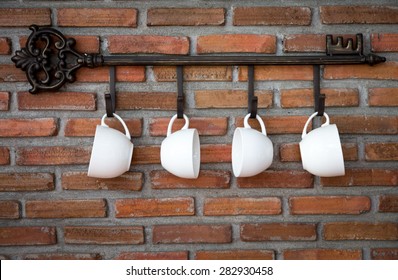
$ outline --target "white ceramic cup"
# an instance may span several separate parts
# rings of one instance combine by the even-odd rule
[[[267,136],[265,126],[260,116],[256,114],[256,118],[261,126],[261,133],[254,129],[252,129],[248,123],[249,114],[244,117],[244,128],[236,128],[233,136],[232,149],[232,164],[233,172],[236,177],[248,177],[256,175],[267,169],[272,164],[273,156],[273,145],[271,141]]]
[[[302,160],[303,168],[314,175],[325,177],[343,176],[345,173],[343,153],[338,130],[336,124],[329,124],[329,117],[325,112],[324,114],[327,121],[318,128],[313,130],[307,134],[307,128],[310,122],[317,114],[315,111],[308,119],[304,127],[302,135],[302,139],[299,145]]]
[[[170,120],[167,131],[167,137],[162,141],[161,148],[161,166],[169,172],[179,177],[183,178],[194,179],[198,177],[200,168],[200,146],[199,135],[196,129],[189,129],[189,118],[184,114],[185,124],[181,130],[171,133],[173,124],[178,115],[174,115]]]
[[[112,178],[120,176],[130,168],[133,151],[133,144],[131,141],[131,137],[127,127],[123,120],[118,115],[114,114],[112,115],[121,122],[125,130],[125,134],[124,134],[117,130],[109,127],[105,124],[105,119],[107,115],[105,114],[101,120],[101,125],[97,125],[94,140],[88,171],[88,176],[99,178]]]

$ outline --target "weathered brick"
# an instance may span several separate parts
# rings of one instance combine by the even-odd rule
[[[204,202],[204,208],[203,212],[205,216],[218,216],[241,215],[276,215],[281,214],[281,199],[274,197],[260,197],[256,198],[252,197],[235,197],[223,198],[217,197],[219,198],[206,198]]]
[[[231,144],[202,144],[201,147],[201,163],[220,163],[231,162],[232,146]]]
[[[313,79],[313,66],[277,65],[268,65],[266,66],[255,66],[254,76],[255,80],[264,81],[287,81],[291,80],[293,81],[306,80],[308,81]],[[247,67],[243,66],[244,67],[239,67],[239,81],[247,81],[248,75]]]
[[[57,243],[56,231],[56,227],[0,227],[0,246],[26,246],[48,245],[52,245]]]
[[[326,240],[398,240],[398,223],[384,222],[332,222],[324,224],[323,238]]]
[[[136,165],[149,164],[159,164],[160,162],[160,146],[135,146],[134,149],[133,153],[132,164]]]
[[[372,33],[370,38],[371,40],[371,48],[372,52],[398,52],[398,34],[396,33]]]
[[[369,106],[378,106],[383,107],[398,106],[398,88],[370,88],[369,91],[368,98],[368,102]]]
[[[9,55],[11,52],[11,40],[9,38],[5,37],[0,37],[0,55]]]
[[[101,254],[95,253],[44,253],[38,254],[27,254],[23,256],[24,261],[25,260],[101,260],[102,258]]]
[[[57,125],[57,119],[51,118],[40,118],[34,119],[1,119],[0,124],[0,137],[45,137],[57,135],[58,130]]]
[[[230,250],[220,251],[197,251],[195,255],[195,260],[274,260],[274,251],[270,250]]]
[[[195,91],[195,107],[200,109],[211,108],[246,108],[248,101],[248,95],[247,91],[243,90],[199,90]],[[258,108],[268,108],[272,106],[273,100],[273,92],[270,90],[259,90],[254,92],[258,99]]]
[[[150,172],[151,187],[154,189],[224,189],[229,188],[231,177],[230,171],[218,170],[201,170],[198,178],[194,180],[181,178],[177,177],[166,171],[162,170],[154,170]]]
[[[135,110],[139,109],[162,110],[176,110],[176,103],[177,94],[174,92],[118,92],[116,102],[116,110]]]
[[[48,173],[0,173],[0,191],[7,191],[5,192],[14,191],[35,191],[33,192],[42,191],[49,191],[54,190],[54,174]]]
[[[102,199],[90,200],[30,200],[25,203],[26,218],[99,218],[106,217],[106,211],[107,205],[106,201]]]
[[[199,36],[197,40],[197,54],[220,53],[265,53],[269,54],[276,53],[276,36],[272,35],[241,34],[215,34],[209,35]]]
[[[365,196],[304,196],[302,197],[293,197],[289,198],[290,213],[294,215],[312,215],[345,214],[360,214],[369,211],[371,206],[371,202],[369,197]]]
[[[177,216],[191,216],[195,214],[195,205],[193,197],[178,197],[176,198],[152,198],[154,199],[146,198],[124,199],[119,199],[115,201],[115,214],[116,218],[144,217],[154,217]]]
[[[336,124],[338,129],[339,133],[344,134],[398,134],[398,116],[362,115],[334,115],[330,117],[330,122]]]
[[[267,135],[272,134],[301,134],[304,126],[307,120],[308,120],[308,116],[267,116],[262,118],[266,129]],[[248,124],[254,129],[261,130],[260,125],[257,120],[253,119],[249,119]],[[235,120],[235,127],[243,127],[243,117],[237,117]],[[307,126],[311,129],[312,125]]]
[[[9,148],[5,147],[0,147],[0,165],[9,165],[10,163],[10,152]]]
[[[292,170],[268,170],[255,176],[250,177],[238,178],[237,181],[238,187],[243,188],[312,188],[314,177],[309,173],[304,171]]]
[[[20,205],[18,201],[12,200],[4,200],[0,201],[0,219],[19,219],[20,217]]]
[[[287,250],[283,251],[283,259],[286,260],[362,260],[362,251],[358,249],[359,250],[351,249],[320,249],[309,249]]]
[[[233,25],[238,26],[261,25],[301,25],[306,26],[311,24],[311,9],[307,7],[259,7],[238,7],[234,8],[233,21]]]
[[[187,225],[157,225],[153,226],[153,244],[180,244],[189,243],[193,244],[216,243],[232,243],[232,229],[230,225],[210,225],[191,224]]]
[[[74,118],[72,119],[67,119],[64,132],[65,136],[70,137],[92,137],[95,135],[96,127],[101,124],[101,118]],[[132,137],[140,137],[142,133],[142,119],[135,119],[137,118],[131,119],[123,118],[123,120],[126,124]],[[122,125],[119,121],[114,118],[107,118],[105,121],[108,126],[112,128],[116,129],[124,133],[126,133]]]
[[[56,93],[52,92],[40,92],[40,94],[36,94],[34,95],[28,92],[19,92],[17,96],[18,102],[18,110],[48,110],[89,111],[93,111],[97,109],[96,102],[96,93],[84,92],[60,92]]]
[[[228,118],[224,117],[213,118],[207,117],[200,117],[198,118],[190,118],[189,123],[189,128],[194,128],[198,130],[199,135],[208,136],[221,136],[226,134],[228,129]],[[149,124],[150,136],[166,136],[167,128],[171,118],[151,118]],[[174,123],[172,128],[172,132],[174,132],[181,129],[185,123],[185,120],[181,119],[177,119]]]
[[[170,36],[148,35],[116,35],[114,36],[108,36],[108,48],[110,53],[119,53],[123,54],[130,53],[161,54],[187,55],[189,51],[190,42],[188,37],[180,36]]]
[[[171,251],[169,252],[123,252],[119,254],[116,258],[118,260],[188,260],[188,251]]]
[[[184,81],[232,81],[232,67],[228,66],[184,66],[183,69],[183,77]],[[156,81],[161,82],[167,82],[176,81],[177,77],[177,71],[175,66],[157,66],[152,68],[153,70]]]
[[[81,226],[65,226],[64,229],[64,236],[66,244],[85,244],[108,245],[135,245],[144,243],[144,231],[142,226],[93,226],[89,227]]]
[[[279,149],[279,153],[280,159],[283,162],[294,162],[301,161],[301,156],[300,152],[299,145],[298,143],[285,143],[280,145]],[[344,143],[343,145],[342,143],[343,156],[345,161],[357,161],[358,159],[358,148],[357,144],[353,143]]]
[[[57,11],[57,22],[58,26],[86,27],[137,27],[137,10],[129,8],[123,8],[118,9],[114,8],[59,8]]]
[[[9,103],[10,101],[9,92],[0,91],[0,111],[8,111],[9,109]]]
[[[345,169],[345,176],[331,177],[322,177],[320,182],[322,186],[329,187],[345,187],[368,186],[398,186],[398,170],[392,169],[381,169],[373,168],[371,169],[359,168],[357,169]]]
[[[0,8],[0,26],[5,27],[22,27],[29,26],[33,24],[40,26],[46,26],[51,25],[51,10],[48,8]]]
[[[1,64],[0,67],[0,82],[26,82],[27,80],[25,72],[20,69],[16,68],[14,64]]]
[[[358,6],[360,5],[352,6],[345,6],[343,5],[335,6],[329,5],[331,6],[320,6],[320,17],[323,24],[394,24],[398,23],[398,11],[397,7],[391,6],[381,6],[383,5],[375,6]]]
[[[116,82],[141,82],[145,81],[145,67],[141,66],[117,66],[115,70],[115,78]],[[89,82],[91,83],[96,82],[109,82],[109,67],[99,67],[97,68],[80,68],[76,73],[76,82]]]
[[[240,237],[242,241],[252,242],[259,241],[315,241],[317,238],[316,228],[316,224],[292,223],[260,223],[255,224],[242,224],[240,227]]]
[[[326,65],[324,68],[324,72],[323,77],[326,79],[336,80],[345,79],[364,79],[387,80],[398,80],[398,62],[390,61],[376,65],[372,66],[366,65]]]
[[[398,143],[366,143],[365,146],[365,157],[367,161],[397,161],[398,159]],[[397,121],[398,123],[398,118]]]
[[[371,258],[374,260],[398,260],[398,248],[375,248],[371,249]]]
[[[381,195],[379,199],[379,212],[398,212],[398,195]]]
[[[330,107],[357,107],[359,104],[359,93],[357,89],[321,89],[321,93],[326,95],[325,106]],[[314,94],[313,89],[305,88],[303,89],[285,89],[281,90],[281,107],[284,108],[309,107],[314,107]]]
[[[225,25],[225,12],[224,8],[149,8],[147,14],[147,25],[150,26],[209,26]]]
[[[289,34],[284,36],[283,43],[283,52],[320,52],[325,53],[326,49],[326,34]],[[343,37],[344,40],[350,39],[356,39],[356,35],[342,34],[333,34],[334,39],[336,36]]]
[[[66,172],[62,174],[62,188],[65,190],[101,190],[124,191],[141,191],[144,181],[143,174],[138,172],[127,172],[115,178],[108,179],[104,179],[88,177],[86,172],[71,171],[73,172]]]

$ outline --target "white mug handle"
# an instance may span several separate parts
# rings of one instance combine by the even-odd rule
[[[310,122],[318,113],[319,112],[316,112],[312,114],[309,118],[305,124],[302,134],[302,140],[307,134],[307,128]],[[329,125],[329,117],[325,112],[324,115],[326,119],[325,123],[320,126],[323,127]]]
[[[265,126],[263,121],[261,117],[257,114],[256,113],[256,118],[259,123],[260,123],[261,129],[261,133],[266,136],[267,136]],[[244,127],[246,128],[250,128],[252,127],[248,124],[248,120],[251,114],[250,113],[246,115],[244,119]]]
[[[118,114],[113,113],[113,116],[117,119],[118,119],[121,124],[123,125],[125,132],[125,136],[130,140],[131,140],[131,136],[127,127],[127,126],[120,116],[116,115]],[[107,114],[106,114],[102,117],[101,122],[101,126],[105,126],[107,127],[109,126],[105,124],[105,119],[107,116]]]
[[[172,130],[172,126],[174,122],[177,117],[177,114],[173,116],[170,121],[167,129],[167,136],[169,136],[170,135]],[[185,121],[185,125],[181,128],[181,130],[186,129],[187,129],[189,125],[189,121],[188,117],[184,114],[183,113],[183,117]]]

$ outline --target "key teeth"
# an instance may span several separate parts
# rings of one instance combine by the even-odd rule
[[[344,45],[344,40],[342,36],[338,36],[337,38],[337,42],[335,44],[333,41],[333,36],[331,35],[327,35],[326,37],[327,55],[354,55],[352,54],[362,55],[363,49],[363,38],[362,34],[357,34],[356,37],[356,46],[354,49],[354,40],[351,38],[347,39],[346,45],[345,43]]]

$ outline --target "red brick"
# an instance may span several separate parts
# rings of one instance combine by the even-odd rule
[[[374,223],[368,222],[333,222],[331,223],[327,223],[324,225],[323,238],[326,240],[398,240],[398,223],[382,222],[378,222]]]
[[[374,33],[372,34],[371,35],[371,48],[372,52],[398,52],[398,34],[396,33]]]
[[[181,178],[173,175],[166,171],[160,170],[154,170],[150,172],[151,187],[154,189],[224,189],[229,188],[231,177],[230,171],[216,170],[201,170],[198,178],[194,180]]]
[[[325,104],[328,107],[357,107],[359,104],[359,94],[357,89],[321,89],[321,93],[326,95]],[[281,108],[314,107],[314,94],[313,89],[305,88],[303,89],[287,89],[281,90]]]
[[[12,200],[4,200],[0,201],[0,219],[19,219],[20,217],[20,206],[18,201]]]
[[[27,27],[33,24],[40,26],[46,26],[51,25],[51,10],[48,8],[2,8],[0,11],[0,26],[5,27]]]
[[[116,218],[146,217],[156,217],[179,216],[190,216],[195,215],[195,206],[194,199],[190,197],[178,197],[176,198],[155,198],[151,199],[147,198],[123,199],[119,199],[115,201],[115,214]]]
[[[197,118],[190,118],[189,123],[189,128],[193,128],[198,129],[199,135],[208,136],[221,136],[226,134],[228,129],[228,118],[224,117],[215,118],[205,117],[199,117]],[[171,118],[152,118],[149,122],[149,128],[151,136],[166,136],[167,128]],[[181,129],[185,123],[185,120],[181,119],[177,119],[174,123],[172,128],[172,132],[174,132]]]
[[[219,90],[199,90],[195,91],[195,107],[200,109],[211,108],[247,108],[248,99],[248,95],[247,91],[243,90],[226,90],[223,89]],[[270,90],[260,90],[255,92],[255,94],[258,98],[258,108],[268,108],[272,106],[273,100],[273,92]]]
[[[381,195],[379,199],[379,212],[398,212],[398,195]]]
[[[1,64],[0,67],[0,82],[26,82],[27,80],[25,72],[20,69],[16,68],[14,64]]]
[[[42,253],[40,254],[30,254],[24,255],[23,259],[26,260],[101,260],[102,258],[101,254],[95,253]]]
[[[89,227],[77,226],[65,226],[64,229],[64,236],[66,244],[84,244],[107,245],[135,245],[144,243],[144,231],[142,226],[93,226]]]
[[[202,144],[201,147],[201,163],[220,163],[231,162],[232,145],[228,144]]]
[[[298,143],[286,143],[280,145],[279,150],[280,160],[283,162],[294,162],[301,161],[301,156]],[[344,143],[343,145],[342,143],[343,156],[345,161],[357,161],[358,159],[358,148],[357,144],[351,143]]]
[[[183,75],[184,81],[232,81],[232,66],[184,66],[183,69]],[[153,68],[155,80],[159,82],[167,82],[176,81],[177,77],[177,71],[175,66],[157,66]]]
[[[224,251],[197,251],[195,255],[196,260],[274,260],[274,251],[270,250],[226,250]]]
[[[96,127],[101,124],[101,118],[75,118],[73,119],[67,119],[64,134],[68,137],[92,137],[95,135]],[[123,118],[123,119],[127,126],[132,137],[140,137],[142,134],[142,119],[131,119]],[[125,130],[120,122],[114,118],[107,118],[105,121],[108,126],[112,128],[116,129],[120,131],[124,134]]]
[[[254,76],[255,80],[266,81],[287,81],[291,80],[294,81],[305,80],[309,81],[313,79],[313,66],[277,65],[268,65],[266,66],[255,66],[255,71]],[[243,66],[244,67],[239,67],[239,81],[247,81],[248,77],[247,71],[247,67]]]
[[[9,100],[10,102],[9,92],[6,92],[0,91],[0,111],[8,111],[9,109]]]
[[[99,218],[106,217],[106,212],[107,204],[105,200],[101,199],[94,200],[30,200],[25,203],[26,218]]]
[[[344,214],[359,214],[370,211],[371,206],[371,202],[369,197],[365,196],[305,196],[303,197],[293,197],[289,198],[290,213],[294,215],[301,215]]]
[[[88,164],[90,156],[91,151],[91,147],[65,146],[52,146],[50,147],[41,147],[19,148],[17,149],[16,158],[17,165],[59,165],[82,164]]]
[[[345,176],[331,177],[322,177],[320,182],[322,186],[331,187],[337,187],[376,186],[398,186],[398,170],[390,169],[392,170],[384,169],[379,169],[373,168],[371,169],[345,169]]]
[[[116,102],[116,110],[135,110],[139,109],[160,110],[176,110],[176,103],[177,94],[174,92],[118,92]]]
[[[302,25],[306,26],[311,24],[311,9],[307,7],[236,7],[233,11],[233,25],[238,26],[261,25]]]
[[[398,159],[398,143],[366,143],[365,146],[365,157],[367,161],[397,161]],[[398,118],[397,121],[398,123]]]
[[[28,92],[19,92],[17,96],[18,100],[18,110],[48,110],[89,111],[93,111],[97,109],[96,102],[96,93],[82,92],[60,92],[56,93],[52,92],[40,92],[40,94],[36,94],[34,95]]]
[[[297,250],[285,250],[283,253],[283,259],[286,260],[362,260],[362,250],[338,249],[299,249]]]
[[[203,212],[205,216],[226,216],[233,215],[231,216],[242,215],[276,215],[281,214],[281,201],[279,198],[271,197],[261,197],[257,198],[251,197],[239,197],[221,198],[206,198],[204,202],[204,208]]]
[[[86,27],[137,27],[137,9],[122,8],[118,9],[114,8],[59,8],[57,11],[57,22],[58,26]]]
[[[108,48],[110,53],[119,53],[123,54],[130,53],[161,54],[187,55],[189,51],[190,42],[188,37],[180,36],[170,36],[148,35],[118,35],[116,36],[108,36]]]
[[[324,72],[323,77],[326,79],[336,80],[345,79],[365,79],[388,80],[398,80],[398,62],[389,61],[376,65],[372,66],[366,65],[326,65],[324,68]]]
[[[330,117],[331,122],[337,125],[339,133],[342,134],[398,134],[398,116],[382,116],[376,115],[372,116],[364,115],[334,115]]]
[[[225,25],[225,13],[224,8],[149,8],[147,14],[147,25],[150,26],[210,26]]]
[[[197,54],[220,53],[264,53],[271,54],[276,53],[276,36],[272,35],[241,34],[216,34],[212,35],[199,36],[197,40]]]
[[[320,16],[322,24],[391,24],[398,23],[398,8],[391,6],[347,6],[340,5],[338,6],[320,6]]]
[[[368,98],[368,102],[369,106],[378,106],[383,107],[398,106],[398,88],[370,88],[369,91]]]
[[[0,124],[0,137],[44,137],[57,135],[57,120],[53,118],[39,118],[35,119],[1,119]]]
[[[9,148],[5,147],[0,147],[0,165],[9,165],[10,163],[10,153]]]
[[[5,192],[14,191],[35,191],[33,192],[42,191],[49,191],[54,190],[54,174],[48,173],[0,173],[0,191],[7,191]]]
[[[5,37],[0,37],[0,55],[7,55],[11,54],[11,40],[9,38]]]
[[[57,243],[56,231],[55,227],[0,227],[0,246],[24,246],[31,245],[35,246],[40,245],[52,245]]]
[[[115,259],[118,260],[188,260],[188,251],[172,251],[170,252],[123,252],[118,255]]]
[[[141,82],[145,81],[145,67],[141,66],[117,66],[115,70],[115,78],[116,82]],[[97,68],[80,68],[76,73],[76,82],[89,82],[91,83],[96,82],[109,82],[109,67],[99,67]]]
[[[262,119],[265,125],[267,135],[272,134],[301,134],[305,124],[309,117],[310,116],[263,116]],[[249,119],[249,125],[254,129],[260,130],[260,125],[257,120]],[[235,120],[235,127],[243,127],[243,117],[237,117]],[[311,129],[312,125],[307,126]]]
[[[115,178],[108,179],[104,179],[89,177],[87,176],[87,172],[80,172],[76,171],[74,172],[66,172],[62,174],[62,188],[65,190],[100,190],[123,191],[141,191],[144,181],[143,174],[138,172],[127,172]]]
[[[135,146],[134,149],[133,153],[132,164],[136,165],[149,164],[160,164],[160,146]]]
[[[398,248],[373,248],[375,249],[371,249],[371,258],[374,260],[398,260]]]
[[[238,178],[237,181],[238,187],[243,188],[313,188],[313,183],[314,179],[312,175],[307,172],[303,171],[293,170],[268,170],[257,175],[252,177],[242,178]]]
[[[191,224],[187,225],[157,225],[153,226],[153,244],[180,244],[189,243],[194,244],[217,243],[232,243],[232,229],[230,225],[200,225]]]
[[[242,241],[252,242],[259,241],[314,241],[317,239],[316,226],[315,224],[293,223],[264,223],[260,224],[242,224],[240,227],[240,237]]]
[[[283,43],[283,52],[319,52],[326,53],[326,34],[289,34],[284,36]],[[338,34],[333,34],[333,37],[336,38],[336,36],[343,37],[344,40],[350,39],[356,39],[356,35]]]

